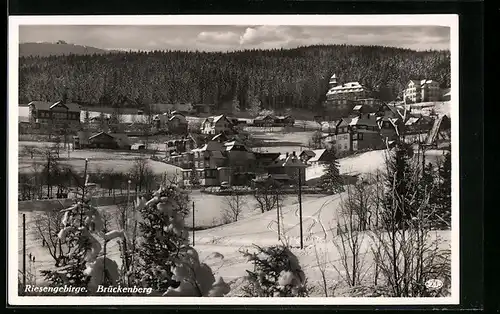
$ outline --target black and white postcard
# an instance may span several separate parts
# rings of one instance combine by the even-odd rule
[[[458,93],[458,17],[454,15],[220,15],[176,16],[17,16],[9,18],[9,93],[8,97],[9,185],[9,262],[8,267],[9,303],[15,305],[173,305],[241,304],[324,305],[459,304]]]

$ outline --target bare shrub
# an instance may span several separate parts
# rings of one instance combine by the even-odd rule
[[[353,287],[362,283],[370,267],[366,266],[365,252],[362,252],[362,247],[366,237],[364,231],[366,227],[369,208],[367,204],[367,189],[364,183],[358,183],[347,187],[347,197],[341,201],[339,214],[338,215],[336,228],[332,229],[333,243],[339,254],[339,260],[340,266],[333,262],[332,266],[347,285]]]
[[[384,203],[379,213],[381,222],[380,228],[375,229],[369,233],[372,241],[371,249],[377,270],[376,275],[381,277],[376,279],[377,284],[382,284],[390,288],[392,296],[401,297],[425,297],[446,295],[449,290],[451,279],[451,272],[450,250],[442,247],[442,239],[432,237],[433,233],[430,228],[433,217],[430,213],[430,199],[432,186],[422,186],[421,177],[410,173],[403,179],[406,181],[403,189],[397,180],[403,180],[397,172],[388,173],[386,180],[392,179],[392,187],[387,185],[385,190]],[[427,281],[435,279],[439,280],[444,284],[438,288],[426,286]],[[405,216],[402,225],[401,212],[407,213],[411,208],[411,216]]]
[[[64,264],[64,260],[63,245],[61,241],[58,236],[59,233],[62,228],[61,221],[64,213],[61,213],[59,210],[49,211],[42,212],[38,214],[34,217],[34,223],[37,236],[41,239],[42,243],[42,247],[46,248],[50,255],[55,261],[55,267],[63,266],[61,265]]]
[[[228,223],[235,222],[240,218],[244,208],[245,208],[247,201],[246,196],[238,193],[234,192],[229,195],[224,197],[224,202],[225,206],[223,210],[222,217],[224,223]]]
[[[318,243],[314,240],[314,244],[315,256],[316,264],[321,275],[322,282],[321,283],[321,287],[323,291],[325,297],[329,297],[328,291],[328,287],[326,273],[326,267],[328,263],[328,252],[320,252],[318,249]],[[333,297],[333,294],[329,295]]]
[[[253,195],[258,204],[258,208],[260,209],[262,213],[275,209],[278,205],[283,196],[283,194],[278,183],[270,179],[258,186],[255,190]]]

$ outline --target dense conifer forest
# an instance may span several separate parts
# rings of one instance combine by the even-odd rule
[[[124,52],[104,54],[39,57],[20,57],[19,62],[19,102],[24,103],[35,100],[53,101],[67,96],[69,100],[88,106],[104,106],[140,108],[153,103],[178,103],[183,102],[216,104],[219,109],[225,103],[238,101],[241,111],[250,108],[254,102],[260,101],[264,108],[280,110],[286,108],[317,110],[325,99],[330,76],[335,73],[339,82],[358,81],[374,91],[376,96],[384,100],[396,99],[410,79],[433,79],[439,81],[443,88],[450,86],[450,51],[416,51],[398,48],[375,46],[319,45],[293,49],[251,50],[231,52],[202,52],[174,51]]]

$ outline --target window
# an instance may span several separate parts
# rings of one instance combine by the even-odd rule
[[[363,140],[363,133],[359,133],[358,136],[358,140]]]
[[[348,149],[347,144],[344,145],[344,146],[345,151],[346,150]]]

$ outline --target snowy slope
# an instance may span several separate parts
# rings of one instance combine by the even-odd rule
[[[353,156],[346,157],[338,160],[339,161],[340,171],[341,174],[355,174],[372,173],[378,170],[383,169],[385,162],[386,150],[375,150]],[[306,180],[310,180],[321,177],[324,174],[325,168],[324,166],[312,166],[306,169]]]

